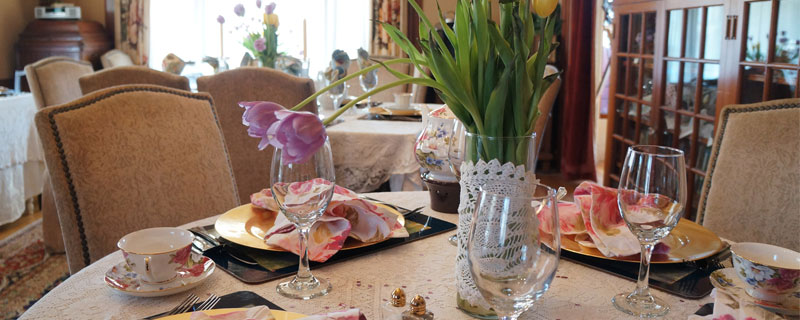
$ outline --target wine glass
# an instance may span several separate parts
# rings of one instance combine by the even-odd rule
[[[622,217],[633,234],[637,236],[641,246],[641,261],[636,289],[631,293],[622,293],[613,297],[612,302],[617,309],[632,315],[642,317],[656,317],[666,315],[670,306],[662,300],[651,295],[648,288],[649,268],[653,248],[658,241],[667,236],[677,224],[685,208],[687,195],[684,153],[677,149],[659,146],[633,146],[628,148],[620,177],[617,200]]]
[[[464,160],[465,144],[465,133],[466,131],[464,125],[459,120],[455,119],[454,122],[453,132],[448,142],[448,149],[447,153],[448,159],[448,164],[451,171],[456,177],[457,180],[460,181],[460,167]],[[457,234],[455,234],[448,237],[449,243],[454,246],[458,246],[458,239]]]
[[[297,274],[292,280],[278,284],[277,292],[286,297],[306,300],[319,296],[326,295],[332,288],[328,281],[314,277],[310,272],[308,254],[308,240],[310,227],[323,215],[334,193],[335,175],[330,144],[326,138],[325,143],[308,159],[300,163],[289,163],[282,158],[283,150],[275,148],[271,170],[271,188],[273,196],[286,218],[293,223],[300,233],[300,260]],[[302,193],[297,192],[302,189]]]
[[[360,85],[365,93],[368,92],[377,86],[378,82],[377,70],[373,70],[359,76]],[[371,107],[371,96],[367,96],[367,107]]]
[[[526,310],[548,290],[556,272],[560,255],[560,231],[555,190],[545,185],[521,182],[513,183],[505,182],[484,185],[481,189],[472,218],[469,234],[467,253],[471,274],[479,292],[497,314],[499,319],[515,319]]]
[[[347,94],[347,90],[349,86],[345,83],[335,86],[329,90],[329,95],[333,102],[333,109],[336,110],[341,107],[341,103],[343,99]],[[328,80],[328,85],[338,80],[329,81]]]

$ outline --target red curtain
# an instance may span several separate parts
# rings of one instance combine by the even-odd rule
[[[592,67],[594,12],[595,0],[581,0],[579,1],[563,1],[563,38],[567,60],[564,64],[562,99],[563,103],[561,115],[561,146],[560,169],[564,177],[569,180],[580,179],[596,180],[593,152],[592,105],[593,94],[592,85]]]

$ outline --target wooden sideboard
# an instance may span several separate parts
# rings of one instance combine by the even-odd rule
[[[47,57],[56,56],[65,56],[80,60],[90,61],[96,69],[101,69],[100,56],[113,48],[113,42],[108,36],[102,25],[97,22],[91,21],[67,20],[33,20],[20,35],[16,48],[16,70],[22,70],[26,65]]]

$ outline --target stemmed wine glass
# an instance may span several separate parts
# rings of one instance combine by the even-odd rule
[[[329,90],[329,94],[333,102],[333,109],[336,110],[341,107],[341,103],[343,99],[347,94],[348,84],[343,83],[334,87]],[[328,80],[328,85],[338,80],[338,79],[332,81]]]
[[[282,158],[283,150],[275,148],[271,170],[271,188],[273,196],[286,218],[294,224],[300,233],[300,260],[297,274],[292,280],[278,284],[277,292],[286,297],[306,300],[319,296],[326,295],[332,288],[328,281],[314,277],[310,272],[308,254],[308,243],[309,231],[312,226],[323,214],[332,198],[334,192],[335,176],[330,144],[326,138],[325,143],[308,159],[301,163],[289,163]],[[302,194],[297,194],[298,190],[302,190]]]
[[[373,70],[359,76],[360,84],[365,93],[368,92],[377,86],[379,80],[377,74],[377,70]],[[371,107],[371,96],[367,96],[367,107]]]
[[[560,255],[560,231],[555,190],[545,185],[520,182],[512,186],[507,183],[486,184],[482,187],[473,214],[469,233],[467,253],[471,274],[479,292],[497,314],[499,319],[516,319],[547,291],[555,275]]]
[[[650,294],[648,286],[650,260],[654,246],[661,239],[667,236],[677,224],[685,207],[687,194],[684,153],[677,149],[659,146],[633,146],[628,148],[620,177],[617,200],[622,217],[634,235],[636,235],[641,245],[641,261],[636,289],[631,293],[622,293],[613,297],[612,302],[616,308],[626,313],[641,317],[656,317],[666,315],[669,310],[669,305],[661,299],[655,297]]]
[[[447,152],[449,168],[459,182],[461,178],[460,167],[464,160],[465,156],[465,133],[466,133],[464,125],[459,120],[454,120],[453,132],[448,142],[448,148]],[[457,233],[448,238],[449,243],[455,246],[458,245]]]

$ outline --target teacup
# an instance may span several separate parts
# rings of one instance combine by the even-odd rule
[[[394,94],[395,98],[395,103],[389,108],[396,109],[411,109],[411,99],[413,95],[412,93],[396,93]]]
[[[122,251],[127,265],[134,272],[139,275],[142,281],[149,283],[166,283],[176,278],[181,267],[186,266],[191,254],[191,245],[194,238],[193,234],[189,231],[177,228],[161,227],[139,230],[126,235],[120,239],[117,245]]]
[[[731,246],[733,265],[736,273],[745,284],[746,293],[757,299],[772,302],[780,303],[790,294],[798,290],[800,286],[800,253],[773,245],[758,243],[736,243]]]

